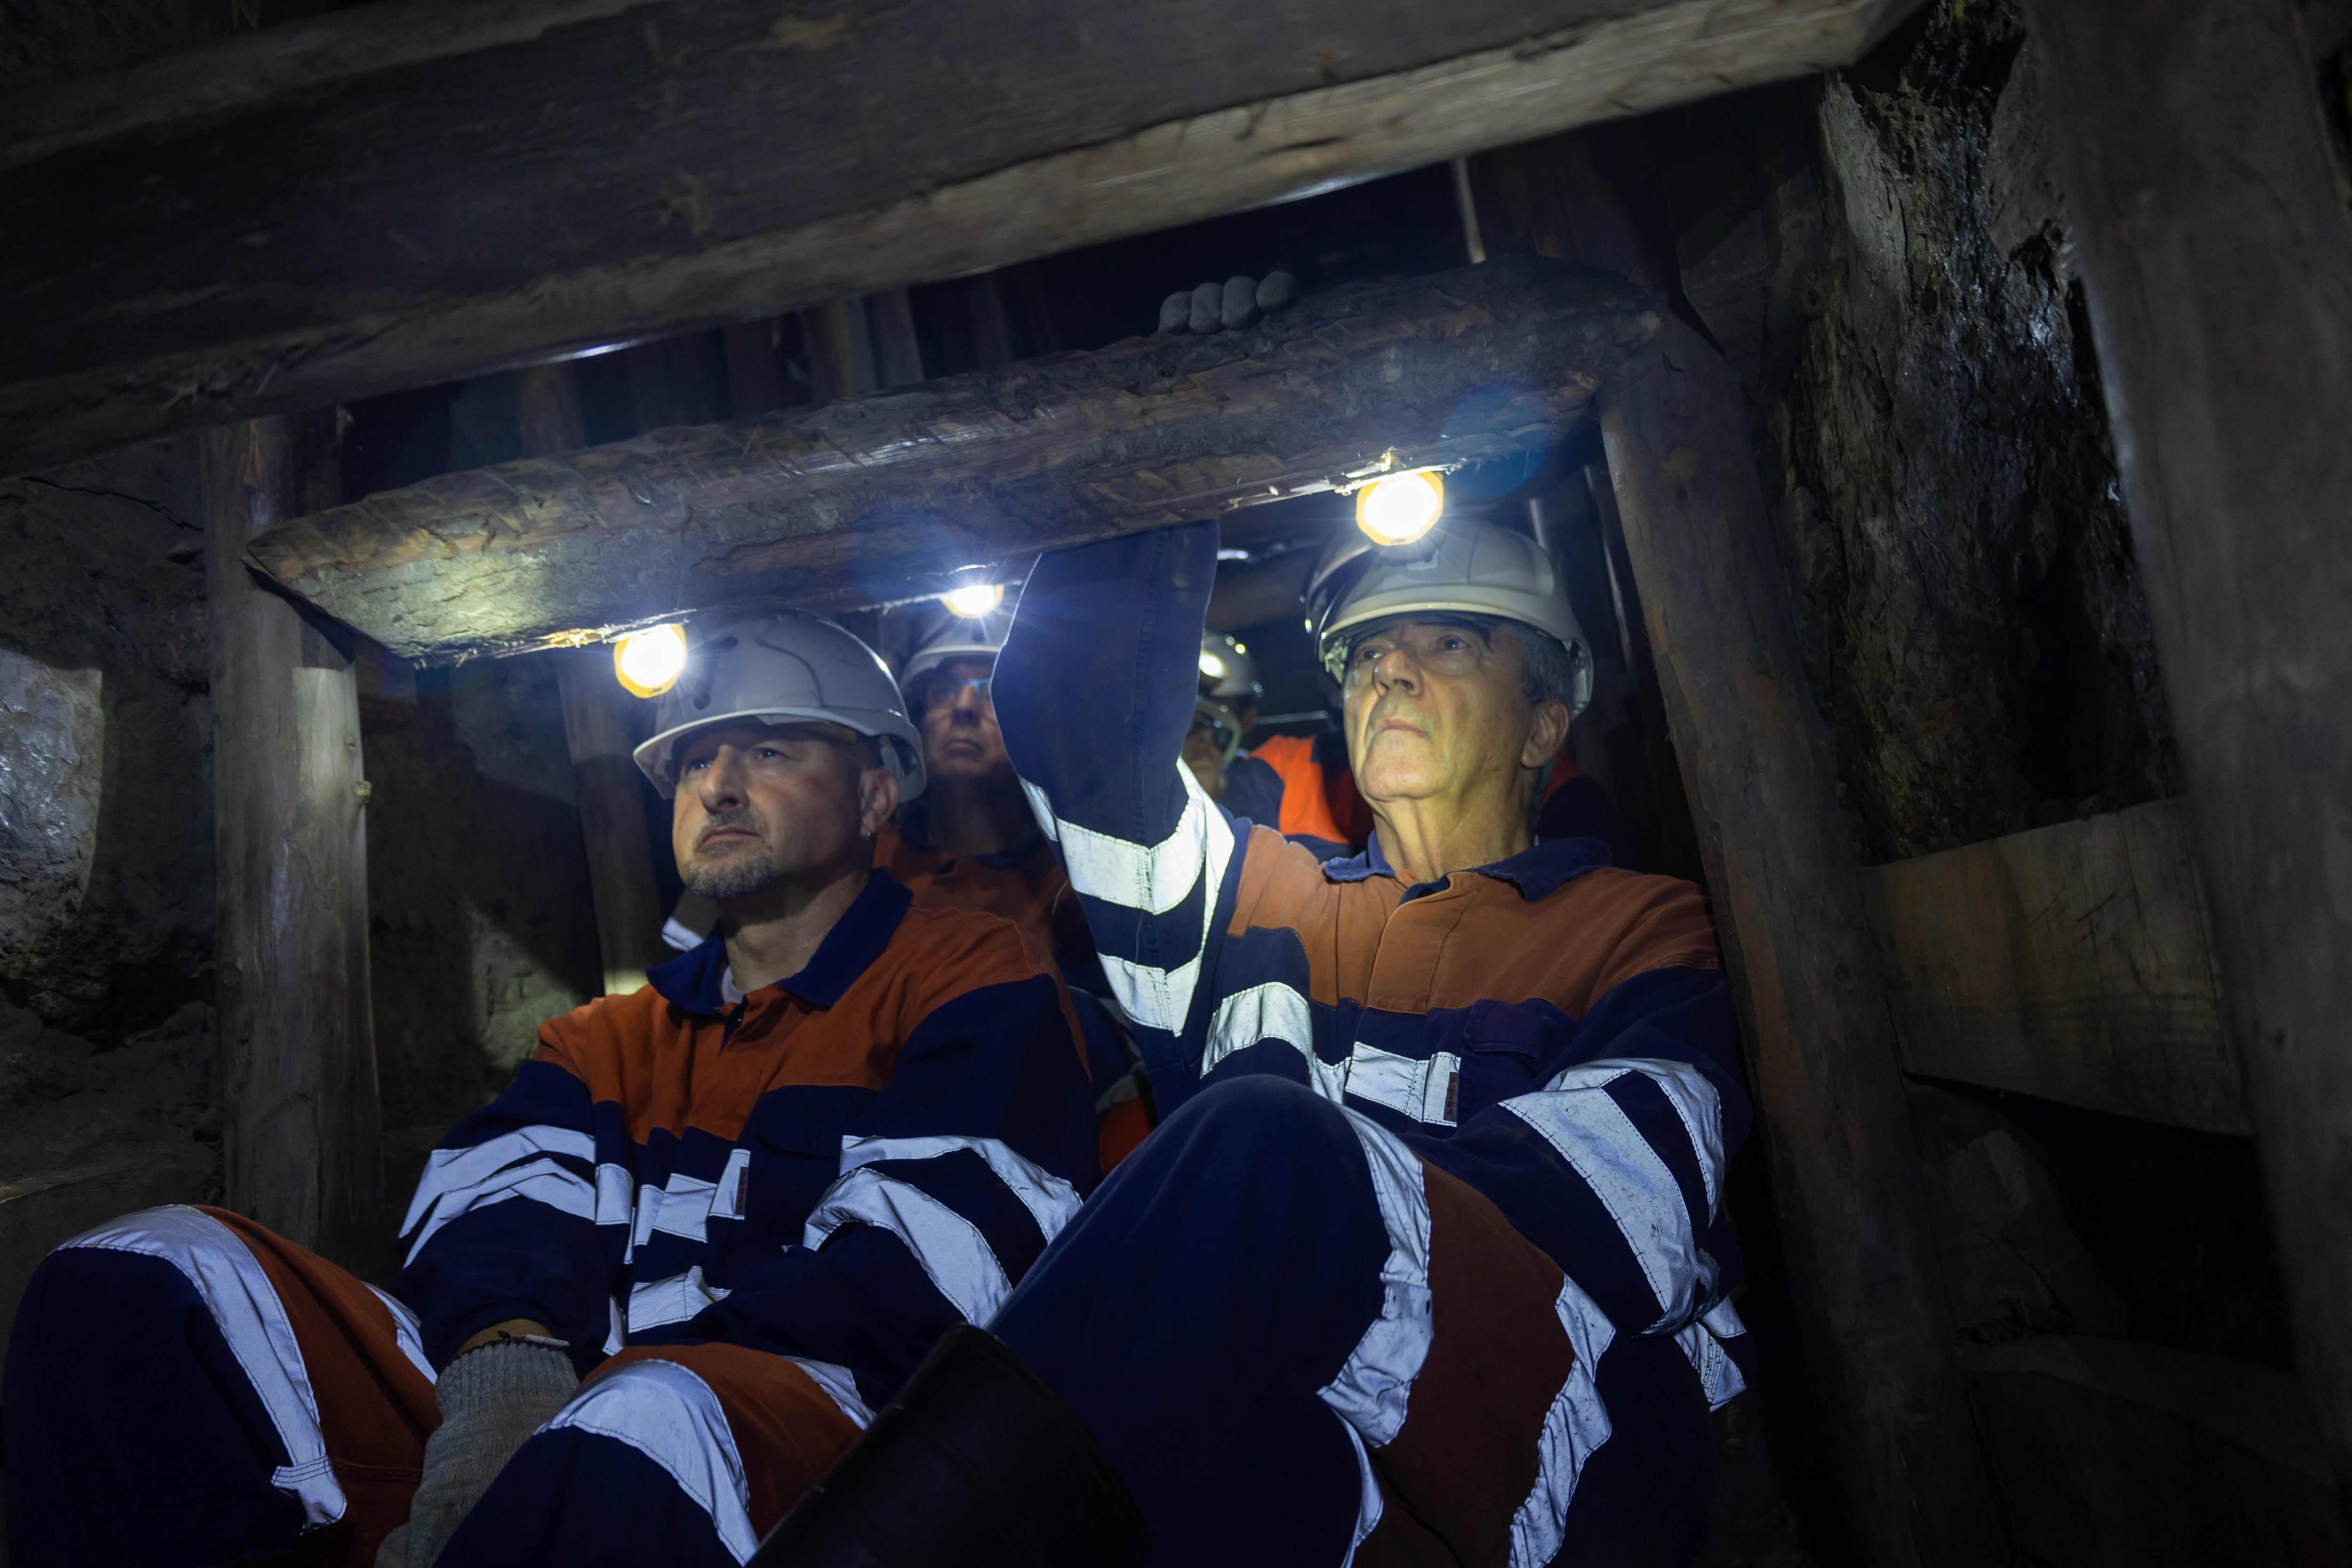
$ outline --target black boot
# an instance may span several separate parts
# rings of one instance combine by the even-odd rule
[[[1125,1484],[1080,1418],[1050,1385],[1000,1341],[977,1328],[960,1326],[944,1336],[891,1405],[762,1542],[749,1568],[1139,1568],[1150,1552],[1147,1527]]]

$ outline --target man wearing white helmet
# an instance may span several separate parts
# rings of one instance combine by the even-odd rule
[[[687,668],[635,760],[671,803],[680,876],[721,911],[716,934],[649,974],[650,985],[551,1020],[509,1089],[459,1123],[433,1154],[407,1214],[405,1267],[384,1293],[231,1214],[184,1206],[147,1211],[75,1239],[43,1263],[17,1321],[6,1387],[10,1477],[38,1462],[70,1481],[8,1500],[19,1560],[59,1563],[294,1561],[404,1568],[604,1562],[735,1565],[954,1326],[988,1318],[1095,1180],[1092,1100],[1059,986],[1007,922],[971,911],[911,910],[907,890],[872,866],[874,839],[895,807],[924,788],[920,741],[880,659],[833,622],[789,612],[698,622]]]
[[[1367,553],[1319,626],[1324,655],[1342,684],[1349,756],[1377,825],[1364,854],[1326,862],[1263,826],[1244,838],[1176,759],[1191,718],[1193,659],[1218,542],[1210,524],[1112,541],[1045,556],[1031,574],[994,680],[1007,748],[1064,855],[1151,1073],[1163,1120],[1056,1240],[981,1337],[1053,1394],[1062,1433],[1099,1446],[1109,1472],[1052,1476],[1013,1455],[946,1489],[898,1434],[946,1421],[942,1397],[918,1384],[852,1454],[842,1480],[788,1518],[760,1565],[841,1561],[809,1547],[920,1501],[935,1530],[986,1544],[971,1561],[1325,1565],[1369,1563],[1687,1563],[1705,1532],[1709,1409],[1739,1391],[1746,1335],[1727,1300],[1737,1257],[1720,1205],[1727,1156],[1748,1125],[1731,1009],[1702,895],[1688,884],[1618,870],[1592,839],[1537,842],[1531,827],[1545,773],[1589,688],[1589,658],[1549,561],[1526,537],[1473,522],[1415,552]],[[1123,1500],[1139,1528],[1066,1552],[1013,1553],[983,1493],[1093,1517]]]

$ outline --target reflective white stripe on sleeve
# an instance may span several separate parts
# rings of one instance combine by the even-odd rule
[[[1506,1100],[1502,1107],[1529,1125],[1555,1149],[1605,1207],[1625,1241],[1662,1310],[1650,1331],[1674,1331],[1688,1321],[1713,1289],[1716,1268],[1697,1244],[1681,1187],[1668,1166],[1604,1089],[1607,1084],[1634,1069],[1623,1063],[1601,1062],[1577,1068],[1553,1081],[1560,1086]]]
[[[430,1384],[437,1384],[437,1376],[424,1353],[421,1342],[421,1326],[418,1319],[403,1302],[373,1284],[368,1289],[389,1310],[394,1320],[395,1342],[403,1354]]]
[[[656,1281],[634,1285],[630,1293],[626,1321],[632,1332],[687,1321],[730,1294],[730,1289],[707,1284],[699,1263],[681,1273]]]
[[[1019,1199],[1036,1223],[1045,1239],[1050,1242],[1079,1210],[1082,1200],[1073,1184],[1021,1156],[1001,1140],[954,1134],[901,1138],[844,1138],[841,1168],[844,1173],[877,1162],[924,1160],[962,1151],[979,1154],[992,1173]]]
[[[509,1167],[548,1154],[562,1154],[591,1162],[594,1157],[593,1140],[588,1133],[535,1124],[464,1149],[436,1149],[428,1154],[425,1169],[399,1230],[406,1237],[443,1198],[458,1197],[492,1181]]]
[[[1402,1142],[1356,1111],[1345,1111],[1365,1153],[1380,1212],[1392,1248],[1382,1267],[1383,1300],[1381,1315],[1369,1325],[1333,1381],[1318,1394],[1374,1448],[1392,1441],[1404,1422],[1412,1386],[1427,1358],[1433,1330],[1429,1275],[1431,1224],[1422,1163]]]
[[[1744,1377],[1720,1342],[1746,1333],[1745,1326],[1730,1302],[1722,1300],[1675,1335],[1676,1342],[1692,1364],[1711,1410],[1717,1409],[1746,1389]]]
[[[1580,1065],[1558,1073],[1546,1087],[1554,1089],[1580,1087],[1591,1082],[1607,1083],[1627,1069],[1643,1075],[1661,1091],[1683,1123],[1701,1173],[1710,1221],[1718,1208],[1725,1160],[1721,1131],[1720,1094],[1705,1075],[1687,1063],[1662,1059],[1628,1058]]]
[[[824,1194],[805,1225],[804,1245],[815,1249],[845,1225],[862,1223],[893,1235],[906,1247],[940,1292],[970,1323],[985,1323],[1011,1290],[1008,1276],[981,1231],[960,1215],[916,1187],[865,1167],[846,1173]]]
[[[587,1181],[548,1161],[536,1161],[502,1173],[460,1194],[446,1195],[418,1231],[404,1261],[412,1262],[439,1229],[465,1215],[509,1199],[525,1198],[593,1223],[595,1194]]]
[[[853,1373],[848,1368],[834,1363],[797,1357],[786,1357],[800,1368],[861,1432],[871,1425],[875,1413],[864,1401],[857,1389]]]
[[[740,1456],[719,1400],[707,1383],[684,1366],[665,1360],[635,1361],[593,1382],[541,1430],[577,1429],[604,1436],[639,1451],[667,1473],[686,1495],[709,1514],[719,1541],[737,1563],[746,1563],[758,1544],[748,1514],[748,1486]]]
[[[607,1162],[595,1165],[595,1205],[593,1222],[599,1226],[628,1226],[633,1219],[635,1178],[632,1173],[623,1165]]]
[[[698,1242],[706,1240],[707,1223],[711,1213],[718,1190],[716,1183],[673,1172],[665,1186],[650,1205],[653,1209],[650,1229]]]
[[[1597,1363],[1614,1339],[1614,1330],[1604,1313],[1572,1280],[1564,1279],[1555,1308],[1571,1345],[1574,1360],[1568,1377],[1548,1410],[1539,1439],[1538,1478],[1515,1515],[1511,1528],[1510,1568],[1543,1568],[1558,1556],[1563,1538],[1565,1521],[1587,1458],[1610,1438],[1613,1426],[1595,1385]]]
[[[1231,822],[1207,797],[1190,770],[1180,762],[1173,764],[1188,803],[1171,834],[1156,845],[1139,845],[1053,816],[1049,797],[1024,780],[1023,786],[1046,835],[1057,841],[1073,887],[1090,897],[1156,916],[1176,910],[1198,885],[1203,890],[1202,926],[1183,962],[1169,966],[1144,964],[1104,954],[1100,962],[1120,1008],[1139,1026],[1181,1034],[1201,976],[1201,959],[1209,942],[1220,890],[1235,846]]]
[[[258,1260],[235,1231],[191,1206],[173,1205],[138,1212],[70,1239],[60,1247],[112,1251],[157,1258],[180,1270],[202,1300],[267,1413],[290,1460],[272,1473],[272,1486],[293,1496],[302,1504],[306,1531],[340,1521],[348,1506],[325,1450],[315,1397],[290,1321]]]

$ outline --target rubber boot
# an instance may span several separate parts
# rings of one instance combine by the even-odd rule
[[[900,1394],[762,1542],[749,1568],[1139,1568],[1149,1554],[1149,1531],[1125,1484],[1086,1426],[1055,1389],[1001,1342],[980,1329],[961,1325],[945,1334]]]

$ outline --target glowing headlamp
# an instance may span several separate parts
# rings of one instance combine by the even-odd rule
[[[951,615],[967,619],[981,619],[995,610],[1003,601],[1004,590],[1001,584],[980,583],[958,587],[940,595],[940,600]]]
[[[688,645],[684,626],[669,623],[628,636],[614,644],[614,668],[619,683],[634,696],[647,699],[658,697],[671,689],[683,672],[688,659]]]
[[[1444,489],[1442,477],[1436,471],[1423,470],[1388,475],[1357,490],[1356,522],[1360,531],[1376,544],[1389,546],[1411,543],[1423,537],[1438,521],[1444,510]]]

